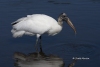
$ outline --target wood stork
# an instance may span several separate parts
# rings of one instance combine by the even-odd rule
[[[41,35],[45,33],[49,33],[48,34],[53,36],[59,33],[62,29],[63,20],[64,21],[65,21],[71,26],[75,33],[76,33],[76,30],[74,26],[66,14],[67,13],[64,13],[60,14],[58,18],[58,22],[53,18],[47,15],[43,14],[39,14],[27,15],[27,17],[25,17],[21,18],[16,21],[12,23],[11,22],[13,29],[12,27],[11,33],[12,31],[13,37],[17,38],[15,37],[20,37],[25,34],[26,35],[36,35],[37,39],[36,40],[36,45],[35,46],[38,53],[37,43],[38,44],[41,40]]]

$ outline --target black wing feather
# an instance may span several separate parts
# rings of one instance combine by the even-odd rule
[[[13,22],[15,23],[11,23],[11,25],[14,25],[18,23],[19,22]]]

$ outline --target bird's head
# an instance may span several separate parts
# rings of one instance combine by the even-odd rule
[[[61,19],[59,20],[66,21],[67,20],[67,16],[66,13],[61,13],[59,17]]]
[[[76,35],[76,30],[74,26],[66,14],[67,13],[61,13],[59,17],[59,21],[63,21],[67,22],[70,27],[74,30],[74,31]]]

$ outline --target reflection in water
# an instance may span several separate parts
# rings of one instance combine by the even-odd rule
[[[22,54],[24,53],[17,52],[14,54],[15,62],[15,67],[64,67],[64,63],[62,59],[63,58],[60,58],[56,56],[52,55],[48,56],[41,55],[41,56],[38,60],[37,55],[37,53],[32,53],[28,55]]]
[[[59,56],[50,55],[48,56],[44,54],[46,53],[43,53],[41,47],[40,50],[39,54],[40,54],[39,58],[38,59],[38,54],[36,52],[32,53],[30,53],[27,55],[19,52],[15,52],[14,55],[15,62],[14,65],[16,67],[64,67],[64,64],[63,59],[58,57]],[[69,63],[68,67],[73,67],[75,64],[76,60],[74,58],[74,60],[70,65]]]
[[[72,63],[67,66],[69,67],[73,67],[75,64],[77,60],[75,58]]]

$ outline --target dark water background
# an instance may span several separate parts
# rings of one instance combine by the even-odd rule
[[[77,34],[76,37],[72,29],[65,23],[62,25],[64,26],[62,31],[57,35],[52,37],[50,36],[44,35],[42,41],[43,51],[47,54],[52,54],[57,55],[62,58],[63,58],[66,65],[70,63],[71,62],[73,57],[87,57],[91,59],[87,60],[80,60],[76,63],[75,67],[99,67],[100,65],[100,0],[0,0],[0,67],[14,67],[13,62],[13,53],[17,51],[22,52],[27,54],[35,51],[34,46],[36,37],[24,36],[23,37],[14,39],[12,36],[11,32],[10,32],[12,27],[11,24],[11,23],[19,18],[23,17],[27,15],[36,14],[40,14],[40,13],[49,15],[56,19],[57,19],[59,14],[63,12],[67,13],[68,17],[70,18],[77,30]]]

